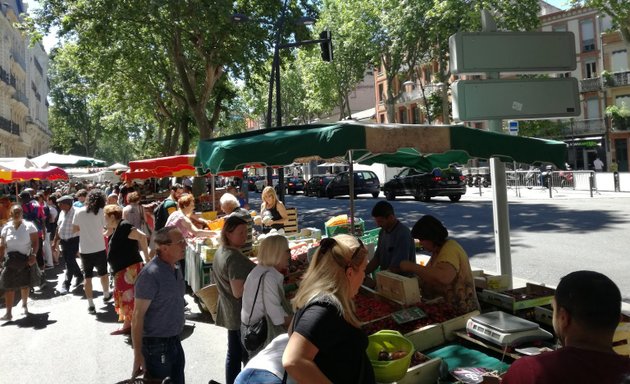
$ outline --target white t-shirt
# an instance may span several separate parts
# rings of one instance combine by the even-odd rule
[[[280,325],[284,323],[287,314],[281,303],[280,292],[284,292],[282,286],[285,277],[273,267],[258,264],[249,274],[245,282],[241,308],[241,321],[247,325],[251,310],[252,311],[250,324],[255,322],[264,316],[265,309],[269,317],[274,325]],[[253,302],[258,288],[258,284],[262,276],[267,271],[258,294],[257,303],[253,307]],[[264,297],[264,309],[261,301]]]
[[[257,354],[246,364],[245,369],[251,368],[252,369],[259,369],[268,371],[275,375],[282,380],[285,371],[282,362],[282,357],[289,340],[289,337],[287,333],[283,333],[274,339],[261,351]],[[289,376],[287,376],[287,384],[295,384],[295,381]]]
[[[31,243],[30,234],[35,233],[39,233],[35,225],[29,221],[22,220],[22,224],[16,229],[11,221],[5,224],[1,231],[1,235],[5,240],[7,246],[6,248],[6,252],[16,251],[30,256],[32,246]]]
[[[105,242],[103,234],[103,228],[105,224],[103,209],[100,209],[97,215],[92,212],[87,213],[87,206],[76,210],[73,220],[73,225],[79,226],[80,230],[79,235],[79,252],[83,254],[95,253],[105,250]]]

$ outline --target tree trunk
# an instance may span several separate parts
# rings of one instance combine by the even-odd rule
[[[181,118],[178,123],[179,127],[178,131],[180,132],[182,138],[182,142],[180,150],[180,154],[188,154],[190,146],[189,118],[187,114],[184,114]]]

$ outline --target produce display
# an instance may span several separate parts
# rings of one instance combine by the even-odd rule
[[[400,306],[369,293],[361,291],[354,297],[356,315],[361,322],[368,322],[391,315],[394,312],[400,309]]]
[[[373,334],[381,330],[386,329],[395,330],[403,334],[405,334],[428,325],[440,323],[453,318],[457,316],[457,312],[447,304],[443,303],[434,303],[430,304],[420,303],[415,305],[426,313],[427,317],[401,324],[395,321],[391,315],[365,324],[361,328],[369,335]]]
[[[405,356],[410,352],[401,350],[391,352],[387,352],[389,351],[383,349],[379,352],[378,356],[378,360],[381,361],[388,361],[397,360],[405,357]]]
[[[413,366],[418,365],[430,360],[430,358],[420,352],[416,351],[412,356],[410,366]]]

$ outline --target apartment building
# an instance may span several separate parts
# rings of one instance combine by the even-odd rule
[[[630,72],[628,68],[628,60],[627,43],[623,42],[619,33],[603,33],[611,28],[610,18],[598,14],[597,10],[590,8],[576,8],[563,11],[541,0],[541,31],[569,31],[574,33],[577,65],[574,72],[548,74],[553,77],[575,77],[579,82],[581,109],[581,115],[575,118],[562,120],[564,128],[562,134],[569,147],[567,162],[576,169],[592,169],[593,160],[598,156],[609,165],[613,159],[619,164],[619,170],[628,170],[628,143],[630,139],[630,127],[623,125],[618,127],[606,118],[606,107],[612,105],[624,105],[630,109]],[[432,94],[443,91],[444,84],[436,84],[434,76],[436,63],[427,63],[417,70],[418,79],[396,79],[393,84],[394,106],[394,121],[389,121],[386,108],[387,86],[386,75],[382,68],[377,69],[375,76],[376,120],[382,123],[409,123],[416,124],[441,123],[440,116],[426,116],[425,102]],[[464,124],[475,128],[486,129],[486,121],[468,121]],[[608,73],[609,81],[602,81],[600,74],[605,69]],[[462,79],[477,78],[473,76],[461,76]],[[449,82],[456,80],[454,75]]]
[[[619,31],[607,33],[602,34],[603,60],[604,75],[602,77],[602,83],[605,94],[604,105],[609,106],[616,106],[630,111],[630,57],[628,53],[629,42],[624,41]],[[608,133],[608,139],[610,151],[608,160],[614,160],[617,162],[619,171],[628,172],[630,169],[628,161],[629,156],[630,128],[629,119],[624,120],[610,119],[610,129]]]
[[[48,127],[48,104],[47,99],[49,88],[47,75],[48,63],[48,57],[42,45],[38,44],[31,47],[28,39],[22,32],[15,28],[15,24],[19,22],[26,11],[26,7],[21,0],[5,0],[0,5],[0,157],[14,157],[37,156],[49,151],[52,134]]]

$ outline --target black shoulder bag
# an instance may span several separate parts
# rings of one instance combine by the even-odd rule
[[[260,347],[265,341],[267,337],[267,326],[266,316],[263,314],[262,318],[253,324],[251,324],[251,319],[261,284],[267,272],[266,272],[261,277],[259,281],[247,324],[244,323],[246,331],[243,340],[245,348],[249,351],[254,351]]]

